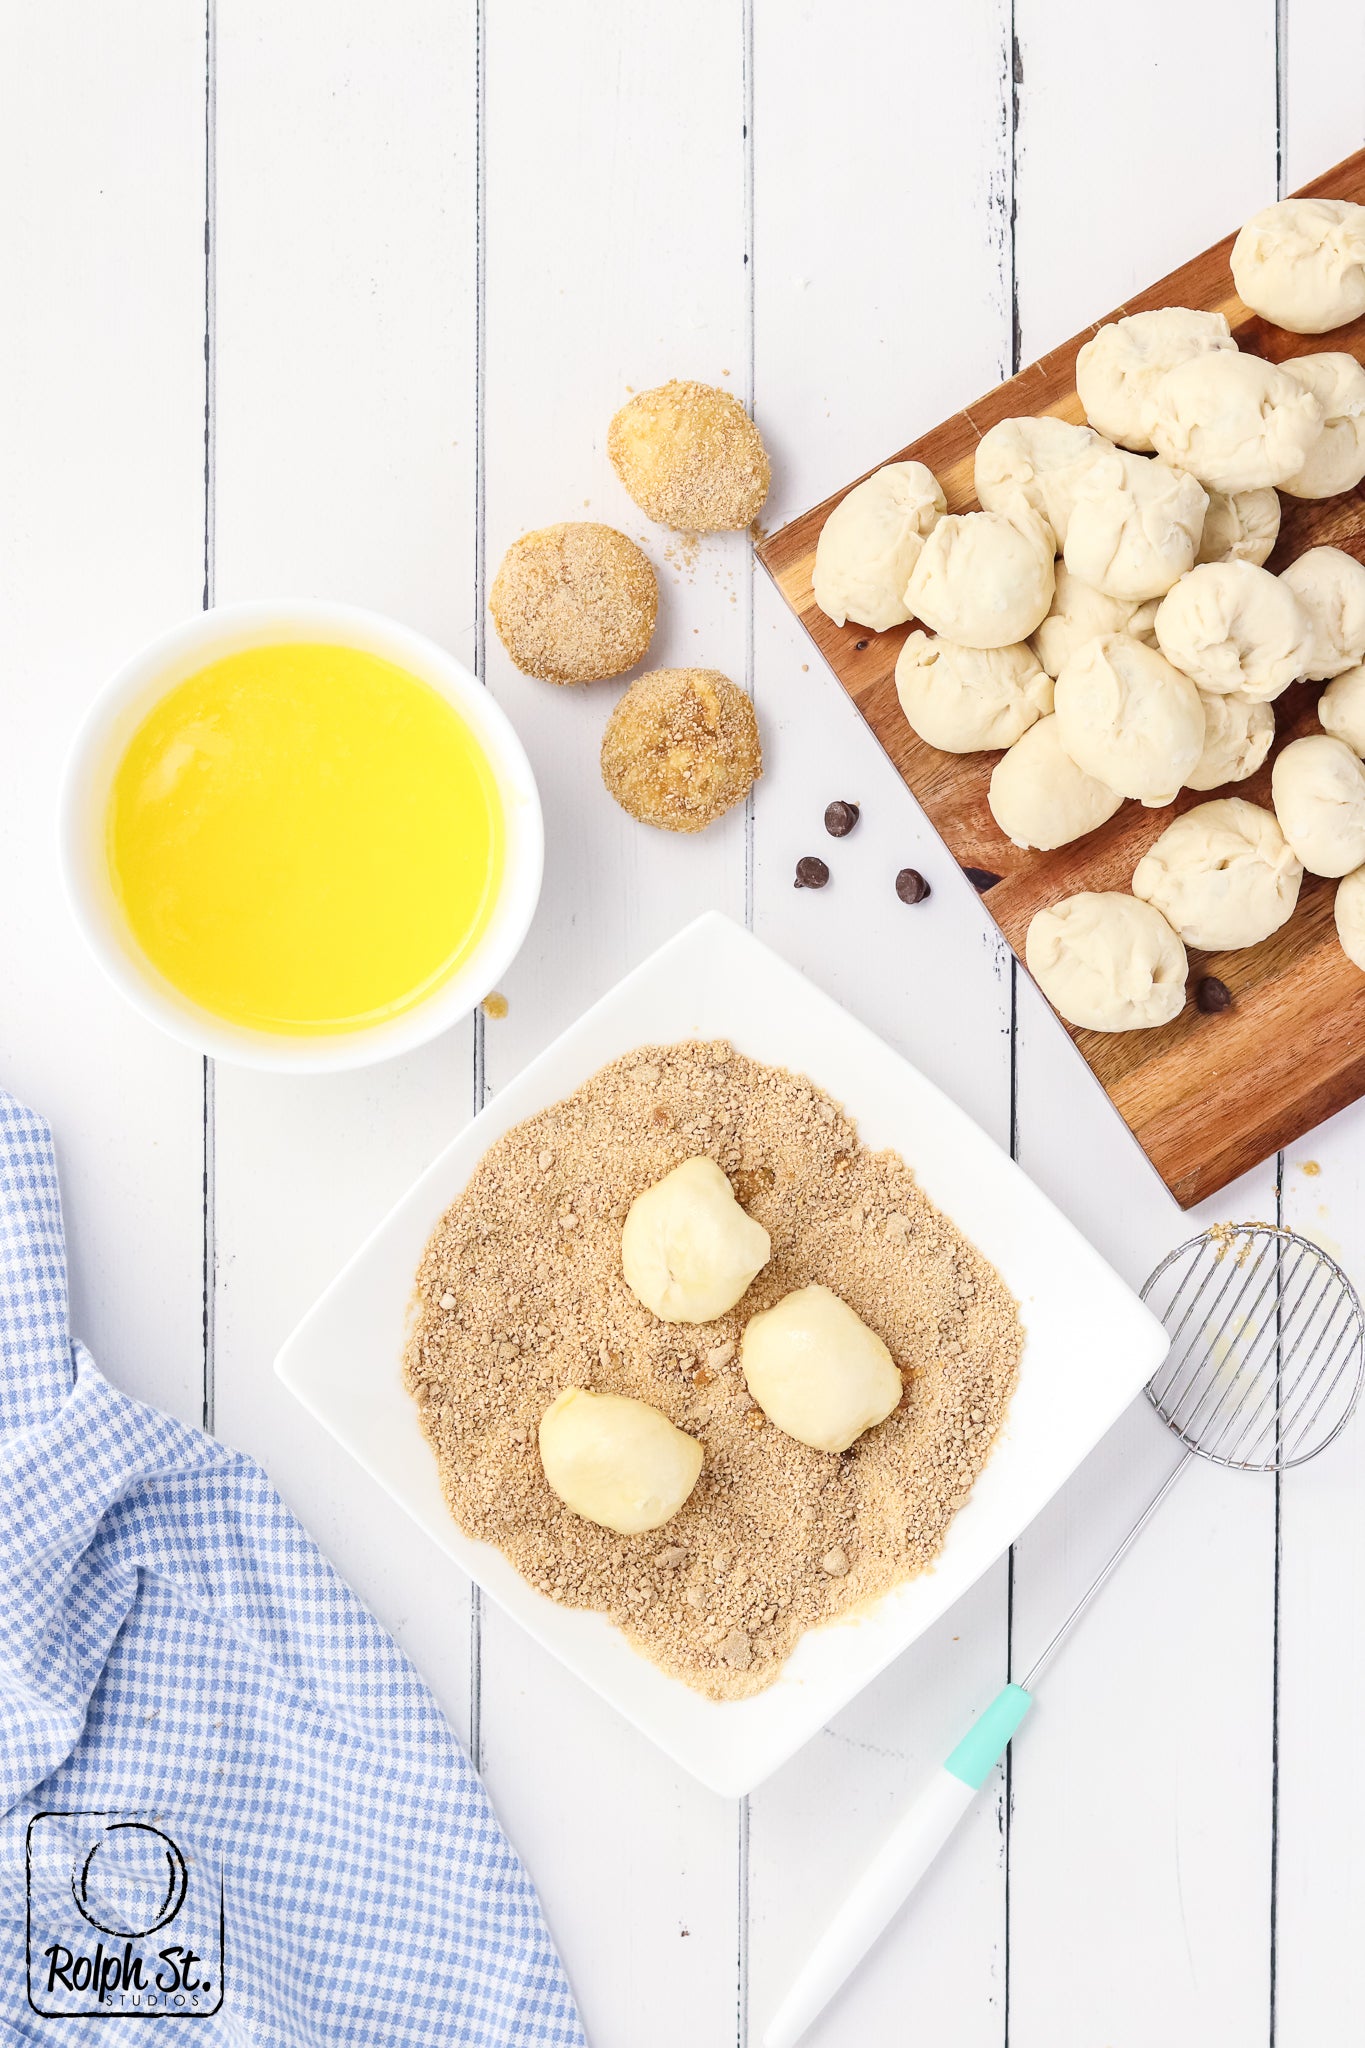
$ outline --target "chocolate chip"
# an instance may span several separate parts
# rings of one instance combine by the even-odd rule
[[[830,872],[826,863],[817,856],[803,856],[796,864],[794,887],[820,889],[828,883]]]
[[[858,640],[855,644],[855,650],[860,651],[865,650],[869,643],[866,638]]]
[[[901,901],[909,905],[917,904],[928,898],[931,892],[929,883],[920,872],[912,868],[904,868],[897,874],[895,884],[896,892]]]
[[[1201,1012],[1212,1014],[1224,1011],[1231,1006],[1233,999],[1230,991],[1224,982],[1214,976],[1204,976],[1197,984],[1195,994],[1197,1005]]]
[[[967,865],[962,871],[979,893],[984,893],[1002,879],[1000,875],[991,871]]]
[[[828,805],[824,813],[825,828],[832,837],[841,838],[848,835],[854,828],[859,820],[860,808],[856,803],[837,799]]]

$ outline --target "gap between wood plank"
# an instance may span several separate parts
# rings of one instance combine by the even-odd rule
[[[475,505],[474,528],[475,571],[474,665],[477,681],[486,688],[486,492],[485,455],[486,284],[487,278],[485,215],[487,161],[486,148],[486,62],[487,30],[485,0],[475,0],[474,98],[475,102]],[[478,1584],[470,1582],[469,1694],[469,1754],[475,1772],[482,1770],[482,1595]],[[486,1018],[481,1006],[476,1006],[473,1019],[472,1104],[475,1117],[482,1111],[487,1097]]]
[[[1019,306],[1017,246],[1020,89],[1024,82],[1015,0],[1009,0],[1007,66],[1003,95],[1008,139],[1008,201],[1002,253],[1008,287],[1010,376],[1016,376],[1022,367],[1022,341]],[[1013,1782],[1013,1744],[1006,1747],[1003,1763],[1002,1810],[1003,1887],[1002,2048],[1009,2048],[1011,2021],[1011,1869]],[[1011,949],[1008,954],[1009,978],[1009,1152],[1013,1162],[1019,1157],[1018,960]],[[1006,1682],[1013,1680],[1016,1546],[1010,1545],[1006,1562]]]
[[[204,378],[203,611],[213,608],[216,594],[216,167],[217,139],[216,0],[206,0],[205,12],[204,341]],[[214,1432],[216,1405],[216,1072],[214,1060],[206,1056],[202,1063],[202,1347],[202,1426],[209,1434]]]
[[[755,105],[755,33],[754,0],[741,0],[743,238],[744,242],[747,405],[751,416],[756,418]],[[737,1897],[736,2048],[749,2048],[750,1914],[750,1803],[747,1794],[739,1803],[736,1845],[738,1878]],[[744,686],[752,703],[756,693],[755,588],[756,557],[750,546],[744,588]],[[755,921],[756,865],[756,796],[752,786],[745,801],[744,865],[744,922],[751,932]]]

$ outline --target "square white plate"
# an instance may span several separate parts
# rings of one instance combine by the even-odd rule
[[[685,929],[602,999],[495,1098],[436,1160],[351,1260],[287,1342],[276,1361],[279,1377],[438,1545],[542,1644],[683,1766],[720,1794],[740,1796],[761,1782],[944,1612],[1015,1539],[1149,1379],[1167,1349],[1163,1327],[1015,1165],[944,1095],[829,998],[725,917],[710,913]],[[602,1615],[560,1607],[532,1589],[498,1551],[463,1534],[451,1519],[400,1368],[405,1324],[416,1269],[427,1238],[490,1144],[516,1123],[570,1093],[603,1064],[643,1043],[723,1036],[755,1059],[803,1072],[847,1106],[867,1144],[899,1150],[928,1194],[995,1265],[1020,1302],[1027,1337],[1020,1379],[993,1456],[955,1520],[936,1567],[846,1620],[807,1633],[773,1686],[747,1701],[713,1703],[657,1669]]]

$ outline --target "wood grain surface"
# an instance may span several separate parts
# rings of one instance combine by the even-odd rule
[[[1190,995],[1180,1016],[1163,1029],[1111,1034],[1066,1027],[1155,1168],[1183,1207],[1190,1207],[1365,1093],[1365,977],[1343,956],[1331,914],[1335,883],[1307,875],[1290,923],[1261,945],[1224,954],[1190,953]],[[1161,811],[1127,801],[1111,821],[1079,841],[1048,853],[1020,849],[1003,836],[987,805],[988,783],[999,753],[954,755],[931,748],[912,731],[898,705],[894,677],[897,654],[916,621],[879,635],[852,624],[839,628],[816,606],[811,581],[821,526],[853,483],[762,542],[758,555],[960,865],[973,873],[995,920],[1022,963],[1028,923],[1038,909],[1080,890],[1127,890],[1137,861],[1176,815],[1216,793],[1188,791]],[[921,460],[940,478],[951,512],[974,509],[973,465],[976,445],[988,428],[1011,416],[1045,413],[1079,423],[1085,417],[1075,389],[1075,358],[1098,322],[885,461]],[[1170,305],[1222,311],[1243,348],[1275,360],[1325,349],[1365,354],[1365,318],[1325,336],[1291,335],[1250,313],[1231,286],[1229,236],[1103,318]],[[1281,536],[1267,567],[1277,571],[1312,545],[1333,544],[1365,559],[1365,487],[1339,497],[1313,502],[1283,495]],[[1298,683],[1277,702],[1275,753],[1292,738],[1317,729],[1317,684]],[[1304,194],[1365,200],[1365,150],[1303,188]],[[1217,975],[1234,994],[1229,1010],[1207,1016],[1195,1005],[1194,988],[1203,974]],[[1271,761],[1235,792],[1269,806]]]

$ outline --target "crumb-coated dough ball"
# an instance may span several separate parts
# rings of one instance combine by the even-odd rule
[[[1068,568],[1082,580],[1115,597],[1139,602],[1162,596],[1194,563],[1207,503],[1207,494],[1194,477],[1153,458],[1121,451],[1122,476],[1118,482],[1086,488],[1079,495],[1068,526],[1064,553]]]
[[[1281,523],[1281,505],[1277,491],[1269,486],[1237,492],[1210,491],[1195,565],[1241,559],[1260,567],[1274,550]]]
[[[656,1407],[629,1397],[570,1388],[560,1393],[542,1415],[537,1435],[545,1479],[559,1499],[576,1515],[626,1536],[659,1528],[679,1511],[694,1487],[703,1463],[703,1445],[674,1426]]]
[[[1346,200],[1295,198],[1277,202],[1253,216],[1238,233],[1231,254],[1231,269],[1238,294],[1250,309],[1273,323],[1294,333],[1323,333],[1365,314],[1365,207]]]
[[[1221,352],[1195,357],[1173,368],[1156,386],[1145,415],[1157,453],[1173,466],[1190,471],[1207,488],[1231,492],[1285,484],[1302,469],[1323,425],[1322,407],[1309,391],[1281,368],[1249,353]]]
[[[635,680],[612,711],[601,742],[601,773],[609,793],[637,820],[669,831],[701,831],[743,799],[763,770],[761,747],[753,708],[746,694],[720,672],[702,669],[657,670]]]
[[[1053,711],[1053,685],[1026,643],[992,649],[970,648],[917,630],[908,636],[897,659],[895,678],[900,706],[913,730],[928,744],[949,753],[967,753],[1009,747],[1040,718]]]
[[[818,537],[813,580],[815,603],[840,627],[849,621],[879,632],[909,619],[904,588],[927,535],[946,511],[946,498],[931,470],[919,462],[890,463],[852,488],[828,516]]]
[[[1054,687],[1059,739],[1076,764],[1104,785],[1151,808],[1171,803],[1201,757],[1205,728],[1203,705],[1195,684],[1158,653],[1120,632],[1089,641],[1066,664]]]
[[[990,810],[1002,832],[1017,846],[1047,851],[1068,844],[1103,825],[1121,807],[1122,797],[1076,765],[1062,745],[1056,716],[1039,719],[1001,758],[991,775],[988,796]]]
[[[997,513],[982,512],[942,517],[927,538],[908,581],[905,596],[910,612],[934,633],[968,647],[997,648],[1026,640],[1047,613],[1053,595],[1054,575],[1049,533],[1035,520],[1026,531]]]
[[[1275,736],[1275,718],[1270,703],[1254,701],[1242,695],[1200,693],[1205,713],[1205,740],[1199,760],[1186,779],[1186,787],[1202,792],[1245,780],[1256,773],[1268,755]]]
[[[1026,965],[1047,998],[1066,1020],[1077,1027],[1106,1032],[1158,1027],[1173,1021],[1183,1007],[1188,966],[1183,942],[1155,908],[1122,892],[1081,892],[1034,914],[1026,939]]]
[[[771,467],[760,433],[738,400],[726,391],[697,382],[676,380],[631,397],[612,419],[608,432],[607,453],[625,490],[649,518],[678,531],[699,532],[740,529],[752,524],[768,494]]]
[[[1171,306],[1131,315],[1101,327],[1079,352],[1076,365],[1076,388],[1090,424],[1111,440],[1134,451],[1150,452],[1152,446],[1144,411],[1157,383],[1172,367],[1195,356],[1219,350],[1236,350],[1225,315]]]
[[[657,581],[650,561],[632,540],[609,526],[593,522],[566,522],[526,534],[510,545],[497,572],[488,599],[498,636],[518,670],[542,680],[564,685],[620,675],[644,658],[655,626],[658,603]]]
[[[1342,352],[1321,352],[1290,359],[1281,366],[1316,398],[1324,414],[1323,430],[1307,455],[1303,468],[1283,486],[1291,496],[1310,499],[1328,498],[1354,489],[1365,476],[1365,370],[1353,355]]]
[[[1365,866],[1352,871],[1341,880],[1335,893],[1334,918],[1340,944],[1347,957],[1356,967],[1365,973]]]
[[[1155,618],[1156,641],[1163,655],[1208,694],[1240,694],[1255,701],[1271,702],[1303,674],[1311,657],[1312,628],[1292,589],[1282,579],[1251,563],[1231,561],[1194,567],[1164,598]]]
[[[1312,681],[1336,677],[1365,659],[1365,566],[1341,549],[1327,545],[1311,548],[1288,565],[1281,575],[1308,616],[1312,637],[1309,661],[1303,672]]]
[[[741,1345],[741,1365],[750,1394],[778,1429],[814,1449],[839,1453],[890,1414],[902,1398],[903,1380],[886,1345],[837,1294],[817,1283],[789,1293],[773,1308],[756,1314],[746,1326]]]
[[[1084,490],[1119,487],[1123,470],[1118,449],[1091,428],[1044,415],[1003,419],[987,431],[978,444],[974,462],[975,491],[981,506],[1023,526],[1031,515],[1051,534],[1054,553],[1063,547],[1076,497]]]
[[[1332,680],[1320,695],[1317,707],[1319,720],[1325,731],[1344,742],[1358,755],[1365,759],[1365,664],[1358,664]]]
[[[727,1313],[742,1297],[772,1254],[768,1232],[742,1209],[722,1168],[708,1156],[697,1156],[683,1162],[633,1201],[623,1226],[621,1250],[625,1281],[639,1301],[664,1323],[703,1324]]]
[[[1365,765],[1343,741],[1325,734],[1313,734],[1291,742],[1277,757],[1272,768],[1272,800],[1282,832],[1304,867],[1313,874],[1334,879],[1365,863]]]
[[[1042,668],[1055,679],[1071,655],[1088,640],[1108,632],[1124,631],[1150,644],[1158,599],[1141,602],[1113,597],[1073,575],[1063,559],[1055,565],[1055,587],[1051,609],[1028,641]]]
[[[1157,908],[1186,945],[1213,953],[1257,945],[1288,921],[1297,902],[1303,871],[1271,811],[1235,796],[1198,805],[1171,823],[1137,864],[1132,881],[1132,894]]]

